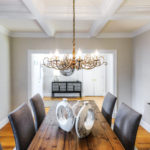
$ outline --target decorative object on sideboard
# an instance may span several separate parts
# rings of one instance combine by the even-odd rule
[[[83,138],[89,135],[90,134],[93,127],[95,121],[95,117],[93,108],[92,107],[89,103],[90,102],[84,102],[84,104],[80,110],[77,116],[75,126],[76,132],[79,138]]]
[[[80,110],[84,104],[81,100],[78,100],[72,107],[73,113],[75,117],[76,118]]]
[[[67,132],[70,132],[72,129],[74,125],[75,119],[74,114],[73,116],[73,112],[71,106],[68,102],[66,98],[64,98],[62,102],[61,100],[60,104],[59,102],[56,108],[56,114],[57,120],[59,124],[60,128]]]
[[[60,70],[60,73],[65,76],[71,76],[74,72],[75,69],[71,68],[70,68],[66,70]]]

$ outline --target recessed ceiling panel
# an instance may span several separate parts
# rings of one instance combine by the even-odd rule
[[[104,28],[103,29],[101,33],[119,33],[128,32],[126,33],[132,32],[147,24],[149,21],[150,23],[150,21],[146,20],[118,20],[116,21],[112,21],[108,22]]]
[[[20,20],[16,19],[18,20],[10,19],[0,19],[0,25],[4,26],[5,27],[9,30],[15,32],[27,32],[25,31],[30,32],[34,32],[38,31],[37,32],[41,31],[40,27],[33,21],[29,20],[25,20],[21,19]]]
[[[46,13],[72,13],[73,1],[74,0],[42,0],[44,6],[44,10],[42,10]],[[76,9],[76,13],[89,12],[89,13],[98,12],[100,11],[100,7],[102,3],[102,0],[76,0],[75,3]]]
[[[0,13],[6,12],[9,13],[7,12],[11,12],[18,13],[16,12],[21,13],[29,13],[28,9],[26,8],[21,0],[0,0]]]
[[[143,12],[147,13],[145,12],[149,13],[150,11],[150,0],[126,0],[121,6],[118,11],[118,13],[128,13],[126,12],[130,13]]]
[[[53,21],[52,23],[55,28],[56,32],[72,32],[73,30],[73,25],[72,20],[70,21]],[[92,21],[76,21],[76,32],[88,32],[90,30],[92,23]]]

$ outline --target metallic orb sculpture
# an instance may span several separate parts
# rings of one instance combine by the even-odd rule
[[[75,117],[76,118],[80,110],[84,104],[82,101],[78,100],[72,107],[73,112]]]
[[[75,119],[71,106],[68,102],[67,99],[62,99],[64,100],[59,103],[58,104],[56,108],[56,114],[57,120],[59,124],[60,128],[67,132],[70,132],[72,129],[74,125]]]
[[[75,69],[70,68],[66,70],[60,70],[60,73],[65,76],[70,76],[74,73]]]
[[[75,126],[76,132],[79,138],[83,138],[89,135],[90,134],[94,124],[95,120],[94,110],[93,110],[91,105],[87,102],[86,103],[85,101],[83,106],[80,110],[77,116]]]

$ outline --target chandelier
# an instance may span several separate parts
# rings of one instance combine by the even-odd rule
[[[89,70],[102,65],[107,63],[105,62],[104,57],[99,55],[98,51],[94,52],[96,53],[83,55],[82,54],[81,50],[79,50],[76,56],[75,49],[76,51],[75,45],[76,47],[75,28],[75,0],[73,0],[73,49],[72,56],[68,55],[67,54],[62,57],[59,53],[57,49],[55,53],[55,54],[49,57],[45,57],[43,60],[43,65],[49,68],[53,68],[59,70],[78,69],[76,70],[84,69]]]

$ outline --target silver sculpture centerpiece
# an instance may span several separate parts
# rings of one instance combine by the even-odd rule
[[[59,103],[58,104],[56,108],[56,114],[57,120],[59,124],[60,128],[67,132],[70,132],[72,129],[74,125],[75,119],[72,109],[71,105],[68,103],[67,99],[62,99],[64,100]]]
[[[84,104],[82,101],[78,100],[72,107],[73,113],[75,117],[76,118],[80,110]]]
[[[79,138],[83,138],[89,135],[90,134],[93,127],[95,121],[95,117],[93,108],[92,107],[89,103],[90,102],[84,102],[84,104],[80,110],[76,118],[76,121],[75,126],[76,132]]]
[[[67,132],[71,131],[75,123],[75,127],[76,133],[79,138],[83,138],[89,135],[90,134],[94,124],[95,120],[95,118],[94,111],[91,105],[88,101],[82,102],[83,101],[78,101],[71,107],[72,106],[68,103],[67,99],[62,99],[64,100],[59,103],[58,104],[56,110],[56,115],[60,128]]]

